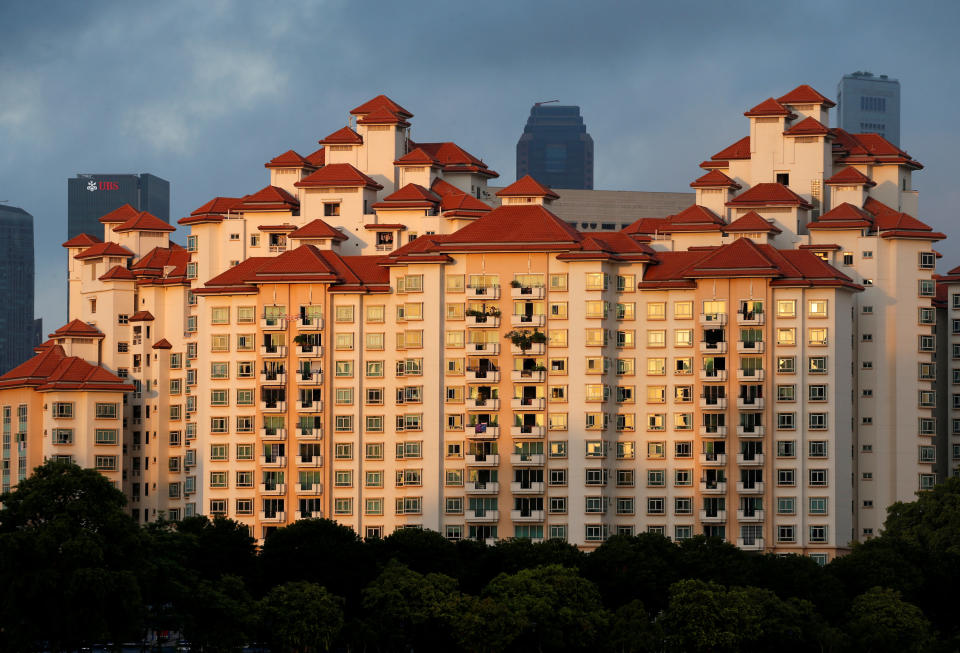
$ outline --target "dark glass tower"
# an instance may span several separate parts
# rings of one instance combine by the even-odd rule
[[[140,211],[146,211],[169,223],[169,209],[170,187],[169,182],[152,174],[144,173],[139,175],[131,174],[79,174],[74,178],[68,179],[68,225],[67,240],[84,232],[101,238],[104,226],[98,221],[100,217],[125,204],[129,204]]]
[[[0,375],[30,358],[33,354],[33,347],[38,344],[34,316],[34,250],[33,217],[23,209],[0,204],[0,243],[3,243],[4,256],[0,258],[0,334]]]
[[[533,107],[516,149],[516,170],[518,179],[528,174],[538,181],[553,188],[593,190],[593,175],[594,155],[592,138],[587,131],[578,106],[568,106],[537,103]]]

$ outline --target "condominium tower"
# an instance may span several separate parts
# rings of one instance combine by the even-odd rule
[[[34,346],[40,343],[35,339],[34,320],[34,248],[33,217],[21,208],[0,204],[0,240],[4,245],[5,251],[0,263],[0,358],[0,373],[6,372],[32,356]]]
[[[68,179],[68,207],[67,238],[72,238],[82,233],[99,233],[100,227],[98,219],[105,214],[125,204],[129,204],[138,210],[147,211],[166,222],[169,222],[169,208],[170,186],[168,181],[148,173],[140,174],[79,174],[75,177]]]
[[[839,127],[850,132],[876,133],[895,146],[900,146],[900,84],[898,80],[890,78],[886,75],[875,75],[871,73],[860,71],[843,76],[837,87],[837,106]]]
[[[910,176],[923,166],[881,137],[827,128],[832,101],[805,85],[746,111],[747,134],[700,164],[694,204],[665,218],[644,218],[614,233],[582,233],[550,212],[558,193],[529,176],[501,189],[496,210],[479,200],[496,173],[453,142],[414,142],[409,111],[382,95],[351,110],[348,125],[319,140],[322,148],[304,156],[291,149],[266,162],[269,184],[242,197],[215,197],[179,222],[190,229],[185,248],[169,242],[170,225],[129,205],[101,217],[101,233],[80,235],[67,242],[71,321],[46,346],[72,347],[77,338],[97,343],[97,363],[132,386],[125,404],[120,482],[139,521],[218,513],[247,524],[256,539],[300,518],[329,517],[373,538],[407,527],[435,529],[452,539],[561,538],[591,548],[613,533],[659,532],[680,540],[704,532],[761,552],[808,554],[824,562],[880,529],[888,505],[934,485],[934,242],[945,237],[920,221]],[[29,431],[24,446],[49,446],[40,431]],[[0,376],[0,407],[12,402]]]
[[[580,107],[537,103],[532,108],[523,133],[516,146],[516,173],[518,179],[529,175],[550,186],[562,189],[594,189],[594,154],[593,141],[580,114]]]

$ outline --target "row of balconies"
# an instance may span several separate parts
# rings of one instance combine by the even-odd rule
[[[500,398],[469,398],[465,400],[465,406],[468,411],[493,412],[499,411],[500,405]],[[513,410],[526,411],[542,411],[545,407],[545,398],[512,398],[510,405]]]
[[[706,410],[726,410],[728,406],[728,397],[708,397],[700,396],[699,408]],[[736,407],[741,410],[764,410],[765,401],[763,397],[737,397]]]
[[[712,494],[724,494],[727,490],[727,481],[699,481],[700,492]],[[751,494],[759,494],[764,492],[764,482],[755,482],[751,484],[746,484],[740,480],[736,484],[736,489],[738,493]]]
[[[765,323],[765,314],[761,312],[757,312],[751,311],[747,312],[737,311],[737,320],[739,324],[750,325],[761,325]],[[700,313],[699,320],[701,324],[710,326],[717,325],[725,325],[728,321],[728,313]]]
[[[282,358],[287,356],[287,345],[261,345],[259,351],[261,356],[265,358]],[[307,358],[321,358],[324,348],[320,345],[298,345],[295,346],[295,352],[298,357]]]
[[[261,400],[259,405],[262,412],[269,413],[282,413],[287,411],[287,401],[265,401]],[[309,402],[303,402],[299,400],[295,402],[297,411],[305,413],[318,413],[322,411],[323,403],[321,399],[316,399]]]
[[[261,440],[276,441],[285,440],[287,436],[287,430],[279,428],[273,429],[261,428],[259,432]],[[318,426],[308,429],[296,428],[295,432],[297,439],[306,440],[319,440],[322,436],[322,428]]]
[[[707,466],[722,466],[727,464],[727,454],[711,454],[701,453],[699,459],[701,464]],[[750,456],[739,452],[736,456],[737,464],[746,466],[761,465],[764,463],[764,454],[754,454]]]
[[[287,491],[287,484],[272,484],[268,485],[260,482],[259,487],[259,493],[265,495],[285,495]],[[322,484],[316,483],[306,487],[297,482],[294,487],[296,494],[309,495],[318,495],[322,494],[323,490]]]
[[[469,494],[498,494],[500,486],[499,482],[466,482],[466,492]],[[544,494],[545,482],[533,482],[527,483],[515,482],[511,482],[510,487],[512,493],[519,494]]]
[[[500,298],[501,294],[501,289],[499,285],[480,287],[468,286],[465,290],[466,298],[476,300],[495,300]],[[528,299],[533,300],[545,298],[545,287],[541,286],[525,287],[511,287],[511,297],[515,299]]]
[[[500,465],[500,454],[467,454],[465,457],[466,464],[472,466],[480,466],[492,467]],[[511,464],[523,466],[543,466],[545,463],[545,454],[511,454],[510,459]]]
[[[307,374],[297,369],[293,375],[297,384],[302,385],[321,385],[323,382],[323,374],[322,370],[314,370]],[[288,373],[276,373],[261,371],[259,377],[260,385],[286,385],[288,377]]]
[[[490,369],[468,368],[465,374],[466,381],[469,383],[487,383],[491,384],[500,383],[501,371],[498,369]],[[518,383],[542,383],[546,381],[547,373],[545,369],[527,369],[523,370],[511,370],[511,381]]]
[[[293,322],[298,330],[307,331],[318,331],[324,329],[324,319],[320,317],[302,318],[298,317],[294,320],[289,320],[286,318],[271,318],[261,317],[259,322],[261,330],[274,331],[286,330],[289,322]]]
[[[299,455],[295,455],[295,464],[299,467],[321,467],[323,463],[323,458],[322,454],[318,454],[305,459]],[[287,463],[287,456],[260,456],[259,460],[261,467],[285,467]]]

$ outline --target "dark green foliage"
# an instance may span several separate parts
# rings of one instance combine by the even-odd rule
[[[303,581],[295,581],[274,587],[258,605],[261,639],[267,643],[273,651],[288,651],[298,653],[312,653],[329,650],[342,629],[344,620],[342,599],[332,595],[321,586]]]

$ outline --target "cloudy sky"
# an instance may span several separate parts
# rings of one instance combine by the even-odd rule
[[[188,2],[169,0],[162,3],[79,2],[2,2],[0,10],[0,198],[35,215],[37,239],[37,312],[48,331],[65,322],[66,178],[80,172],[151,172],[171,181],[171,220],[182,217],[214,195],[244,195],[265,186],[269,177],[262,163],[290,148],[309,154],[319,139],[345,124],[348,109],[384,92],[414,113],[414,140],[454,140],[498,170],[503,182],[515,179],[514,148],[533,101],[553,99],[579,105],[595,144],[597,189],[681,191],[701,172],[696,163],[747,133],[743,110],[805,82],[831,97],[842,74],[864,69],[898,78],[902,86],[901,146],[927,166],[913,180],[920,193],[920,217],[955,238],[937,246],[946,256],[941,267],[960,265],[960,228],[953,223],[960,195],[952,158],[958,147],[960,2],[812,1],[799,2],[615,2],[606,0],[525,2],[363,2],[287,0],[275,3],[219,0]]]

